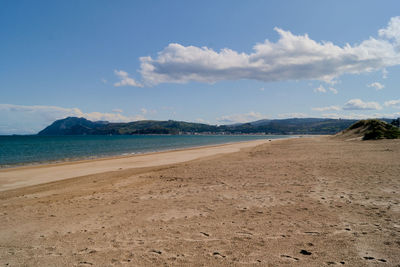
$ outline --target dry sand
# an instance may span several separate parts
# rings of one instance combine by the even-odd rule
[[[316,137],[275,141],[223,155],[212,153],[188,162],[160,162],[159,166],[135,168],[127,162],[121,171],[117,165],[100,173],[56,181],[64,173],[49,169],[46,173],[54,182],[29,186],[23,183],[18,185],[25,187],[0,192],[0,264],[12,266],[121,266],[200,265],[319,266],[329,265],[360,266],[400,266],[400,140],[364,141],[345,141],[327,137]],[[25,172],[25,181],[37,167],[17,169]],[[70,169],[77,168],[75,164],[62,164],[56,168]],[[167,158],[170,153],[161,153]]]

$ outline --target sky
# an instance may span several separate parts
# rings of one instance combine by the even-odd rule
[[[221,125],[265,119],[298,118],[306,117],[356,119],[381,117],[390,118],[400,117],[400,1],[339,0],[335,1],[256,1],[223,0],[215,1],[153,1],[107,1],[95,0],[42,1],[2,0],[0,4],[0,134],[34,134],[56,120],[71,116],[83,117],[95,121],[125,122],[148,119],[155,120],[178,120]]]

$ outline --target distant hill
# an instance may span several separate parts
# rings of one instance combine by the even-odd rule
[[[348,127],[357,120],[326,119],[316,118],[292,118],[290,119],[264,120],[237,125],[231,126],[221,126],[229,131],[245,133],[260,132],[274,134],[334,134]]]
[[[399,128],[394,126],[390,124],[385,121],[374,119],[369,120],[361,120],[353,124],[348,128],[337,134],[336,136],[340,138],[349,139],[375,140],[380,139],[395,139],[400,138],[400,132]]]
[[[78,135],[89,134],[92,130],[109,124],[109,122],[105,121],[93,122],[84,118],[71,117],[67,117],[67,118],[55,121],[49,126],[44,129],[37,134],[42,135]]]
[[[38,133],[38,135],[123,135],[146,134],[170,134],[191,133],[218,132],[218,127],[210,125],[197,123],[192,123],[177,121],[157,121],[147,120],[124,123],[94,122],[88,120],[83,118],[69,117],[64,119],[58,120]]]
[[[334,134],[345,129],[357,121],[353,120],[329,119],[313,118],[299,118],[275,120],[261,120],[247,123],[230,125],[222,125],[220,126],[171,120],[165,121],[144,120],[126,123],[111,123],[102,121],[94,122],[83,118],[69,117],[54,122],[50,125],[38,133],[38,135],[123,135],[146,134],[192,134],[196,133],[205,134],[252,134],[256,133],[271,134]]]

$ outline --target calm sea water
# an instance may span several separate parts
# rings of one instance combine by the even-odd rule
[[[287,138],[287,135],[250,136],[246,135],[234,136],[185,135],[177,136],[159,135],[135,135],[133,136],[0,136],[0,167],[9,167],[15,165],[31,164],[58,161],[63,161],[121,155],[134,154],[200,146],[261,139],[270,139]]]

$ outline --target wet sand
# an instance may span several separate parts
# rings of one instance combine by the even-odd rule
[[[79,177],[59,180],[61,174],[47,171],[51,181],[0,192],[0,264],[12,266],[156,266],[164,265],[223,266],[229,265],[293,266],[399,266],[400,260],[400,140],[364,141],[344,141],[329,137],[315,137],[280,140],[243,148],[237,152],[215,153],[199,156],[185,162],[162,162],[157,165],[131,168],[130,164]],[[29,171],[20,177],[28,179]],[[66,164],[67,171],[74,164]]]
[[[40,184],[62,180],[76,177],[113,171],[118,171],[130,168],[152,167],[189,161],[204,157],[221,154],[236,152],[243,148],[250,147],[269,142],[265,139],[263,140],[258,140],[217,145],[204,146],[192,148],[160,152],[149,153],[138,155],[109,157],[109,158],[75,161],[51,164],[45,164],[33,166],[28,166],[4,169],[0,169],[0,192],[2,191]]]

